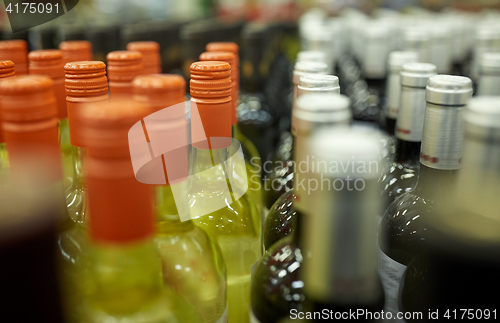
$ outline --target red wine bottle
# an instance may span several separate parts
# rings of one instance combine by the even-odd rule
[[[490,295],[500,287],[498,275],[500,268],[500,219],[498,211],[500,204],[498,197],[500,192],[500,97],[476,97],[471,100],[464,115],[465,125],[464,153],[461,168],[458,175],[456,194],[450,203],[435,210],[432,215],[424,219],[427,230],[425,236],[426,244],[420,253],[409,265],[401,283],[400,296],[401,310],[407,312],[421,311],[425,313],[436,313],[435,319],[461,321],[476,319],[487,319],[498,320],[498,300]]]
[[[386,306],[384,310],[391,313],[394,317],[398,311],[398,295],[400,280],[408,264],[421,249],[425,240],[422,235],[427,228],[421,223],[439,203],[446,203],[456,179],[456,175],[462,156],[463,134],[463,123],[462,116],[464,107],[468,102],[472,94],[472,81],[466,77],[443,75],[436,75],[429,78],[426,93],[426,109],[420,158],[420,171],[416,186],[412,191],[403,194],[388,207],[381,221],[379,235],[379,271],[384,287],[386,298]]]
[[[424,119],[426,103],[425,99],[427,82],[430,77],[436,74],[436,65],[425,63],[408,63],[403,65],[400,78],[401,83],[400,88],[401,89],[400,106],[397,123],[396,132],[397,141],[395,159],[391,166],[387,175],[382,178],[383,187],[382,192],[382,197],[385,201],[387,207],[402,194],[411,190],[414,186],[418,177],[420,149],[424,124]]]

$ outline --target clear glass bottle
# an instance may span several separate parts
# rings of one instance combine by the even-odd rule
[[[252,276],[252,320],[259,322],[276,322],[280,319],[287,317],[292,309],[304,310],[303,282],[298,277],[305,255],[301,247],[301,238],[303,230],[303,222],[309,220],[300,212],[296,212],[295,208],[300,200],[300,211],[307,210],[319,187],[312,190],[307,187],[310,183],[309,178],[312,167],[316,162],[309,146],[311,136],[317,131],[324,128],[348,126],[352,118],[347,97],[337,94],[317,94],[306,94],[300,97],[297,104],[297,109],[294,113],[294,123],[296,127],[295,154],[294,158],[296,165],[295,193],[290,192],[283,195],[272,208],[276,213],[270,213],[266,220],[264,236],[266,252],[258,263]]]
[[[190,157],[190,166],[189,197],[190,212],[195,224],[203,229],[216,240],[221,249],[227,269],[227,290],[229,321],[248,322],[251,266],[260,258],[262,252],[261,231],[261,216],[254,203],[246,193],[248,187],[242,187],[236,177],[246,175],[246,168],[239,152],[239,144],[231,140],[231,89],[230,66],[227,62],[195,62],[190,66],[191,74],[190,88],[191,96],[191,135],[193,147]]]
[[[387,174],[381,178],[382,184],[382,197],[385,203],[385,209],[401,195],[411,190],[414,186],[418,177],[420,150],[421,145],[426,103],[425,99],[427,82],[430,77],[436,74],[436,65],[425,63],[407,63],[402,66],[400,76],[400,105],[397,122],[396,131],[396,135],[397,141],[396,146],[395,159],[392,163]]]
[[[384,293],[377,270],[377,250],[376,246],[377,220],[373,213],[380,212],[382,204],[377,192],[381,189],[377,178],[385,167],[381,165],[383,161],[380,149],[381,133],[372,129],[354,127],[350,128],[324,129],[316,133],[310,142],[310,154],[316,158],[310,165],[312,170],[310,177],[323,186],[311,194],[309,207],[304,212],[304,219],[301,236],[302,252],[307,254],[299,275],[303,283],[303,292],[306,298],[307,310],[313,313],[312,322],[322,322],[325,311],[332,321],[341,312],[357,312],[361,310],[380,313],[384,304]],[[355,319],[364,322],[374,322],[378,320],[366,316],[361,316]],[[344,165],[345,168],[331,168],[331,165]]]
[[[462,116],[464,107],[472,96],[472,81],[465,77],[442,75],[436,75],[429,78],[426,93],[426,108],[420,158],[420,169],[416,187],[411,191],[403,194],[388,207],[380,223],[379,240],[379,271],[384,287],[386,298],[385,311],[391,312],[395,316],[398,311],[398,294],[401,278],[408,264],[421,249],[424,242],[422,236],[426,228],[422,226],[422,221],[438,204],[446,202],[450,191],[456,179],[456,173],[460,166],[460,160],[462,156],[463,134],[463,123]]]
[[[89,104],[82,108],[78,118],[81,127],[80,140],[86,148],[84,163],[86,167],[85,181],[88,188],[88,198],[89,212],[92,216],[88,224],[89,240],[88,253],[85,258],[89,270],[81,276],[84,292],[78,322],[202,322],[196,310],[185,302],[180,296],[162,283],[163,278],[160,258],[154,240],[154,220],[151,187],[138,181],[135,177],[129,147],[145,140],[145,132],[140,136],[128,136],[129,129],[147,115],[147,108],[129,100],[114,100],[114,102],[104,102]]]
[[[181,220],[177,206],[179,203],[183,209],[187,208],[186,194],[174,194],[170,183],[171,179],[175,186],[185,190],[186,180],[177,180],[185,175],[178,169],[174,172],[168,169],[162,178],[167,184],[155,186],[155,209],[157,230],[155,240],[162,263],[164,283],[182,296],[189,304],[197,309],[202,318],[202,322],[206,323],[227,322],[226,276],[226,266],[219,246],[204,230],[194,224],[192,220],[184,218]],[[187,141],[188,129],[185,117],[185,94],[186,82],[181,76],[164,74],[140,76],[134,79],[134,101],[141,103],[147,108],[149,115],[145,120],[145,125],[148,135],[147,139],[154,153],[165,162],[166,168],[169,158],[186,162],[183,168],[187,174],[188,145]],[[176,147],[182,147],[182,149],[174,149],[164,142],[162,138],[172,138],[171,143]]]
[[[484,97],[472,98],[464,114],[465,126],[464,153],[456,184],[456,192],[450,203],[441,206],[432,212],[423,222],[427,229],[425,234],[426,246],[410,263],[402,280],[400,292],[401,310],[406,312],[417,311],[433,312],[437,310],[436,319],[446,319],[446,313],[450,319],[462,320],[478,318],[475,315],[490,319],[498,319],[498,313],[493,312],[497,305],[497,300],[491,297],[491,293],[500,287],[500,282],[497,273],[500,268],[499,258],[500,234],[500,219],[498,214],[500,186],[500,174],[498,166],[500,162],[500,99],[496,97]],[[461,308],[471,308],[471,314],[454,311]]]

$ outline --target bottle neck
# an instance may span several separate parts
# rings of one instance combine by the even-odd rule
[[[400,92],[401,90],[399,68],[393,68],[388,76],[387,80],[386,95],[387,104],[385,113],[387,118],[392,120],[396,120],[398,116],[398,112],[400,103]]]
[[[151,237],[153,233],[153,199],[151,187],[138,181],[135,177],[129,155],[113,158],[104,158],[100,156],[93,156],[89,149],[85,157],[86,175],[85,181],[88,192],[88,208],[92,218],[89,222],[89,233],[95,244],[112,244],[125,246],[130,243],[144,240]]]
[[[414,142],[398,139],[396,145],[396,151],[395,162],[399,164],[407,164],[418,165],[420,156],[420,152],[421,142]]]
[[[463,148],[463,135],[464,131],[463,112],[463,106],[444,106],[427,103],[427,108],[425,113],[424,130],[422,140],[420,161],[422,165],[438,170],[459,170],[461,161]]]
[[[379,196],[380,186],[376,178],[365,179],[349,177],[343,178],[328,178],[323,175],[316,179],[325,185],[329,185],[315,191],[310,201],[314,207],[307,210],[307,221],[302,238],[304,247],[311,255],[304,267],[303,278],[307,296],[324,303],[346,304],[369,304],[376,301],[380,295],[380,284],[377,269],[376,234],[377,223],[373,213],[381,208],[381,202]]]
[[[455,185],[458,172],[458,169],[451,169],[451,170],[431,168],[421,163],[420,165],[418,181],[414,190],[415,194],[425,199],[432,200],[438,199],[443,202],[451,197],[451,193]]]
[[[426,100],[425,102],[426,89],[422,88],[405,86],[401,86],[400,97],[400,105],[398,113],[395,132],[398,140],[402,140],[410,142],[421,142],[422,140],[424,125],[424,118],[426,111]]]
[[[181,195],[174,198],[171,185],[163,185],[155,188],[156,198],[156,210],[158,222],[157,222],[159,234],[164,234],[174,232],[186,231],[191,230],[194,226],[193,222],[189,220],[185,221],[181,221],[177,207],[177,203],[187,203],[186,199],[182,200],[178,200],[186,195]]]

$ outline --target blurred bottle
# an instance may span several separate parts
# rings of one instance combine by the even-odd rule
[[[480,64],[479,73],[479,78],[477,84],[477,96],[496,96],[500,95],[500,53],[484,53]]]
[[[435,65],[439,74],[450,74],[452,70],[452,32],[450,28],[447,23],[442,20],[438,20],[438,22],[428,26],[430,32],[431,38],[430,45],[430,57],[429,62]]]
[[[74,40],[72,41],[65,41],[60,43],[59,48],[62,52],[63,62],[64,65],[69,62],[86,61],[93,61],[92,44],[85,40]]]
[[[93,55],[95,60],[102,61],[106,61],[106,55],[111,52],[119,49],[121,43],[120,38],[120,27],[116,25],[109,24],[109,23],[100,22],[96,22],[87,25],[84,30],[85,39],[92,43]]]
[[[231,89],[230,66],[227,62],[195,62],[190,67],[191,77],[190,83],[192,120],[191,127],[193,147],[190,164],[192,174],[189,189],[189,202],[191,215],[198,226],[206,230],[218,243],[221,248],[227,268],[227,292],[229,311],[229,321],[248,322],[249,313],[250,281],[251,266],[261,257],[261,217],[254,203],[246,193],[247,187],[241,187],[237,177],[246,176],[244,161],[238,158],[238,145],[231,144]],[[195,104],[197,109],[193,110]]]
[[[395,159],[392,163],[387,174],[381,178],[382,186],[382,197],[385,209],[401,195],[412,190],[418,178],[420,151],[423,132],[426,103],[425,99],[427,82],[430,77],[436,74],[436,65],[425,63],[407,63],[402,66],[400,76],[400,106],[397,119],[396,134],[397,141]]]
[[[262,165],[265,165],[269,155],[274,149],[279,130],[274,126],[278,121],[275,115],[272,114],[271,108],[264,92],[273,59],[275,54],[270,45],[269,25],[265,23],[252,22],[245,25],[242,32],[241,80],[240,99],[240,103],[237,107],[237,113],[238,127],[243,135],[244,135],[255,145],[261,158]],[[262,170],[262,176],[265,176],[266,168]]]
[[[39,50],[31,51],[28,56],[29,62],[29,74],[34,75],[44,75],[51,78],[53,82],[53,87],[57,105],[59,124],[59,140],[61,148],[63,164],[63,170],[65,181],[65,187],[68,191],[74,182],[74,176],[73,172],[75,167],[73,158],[73,154],[70,142],[66,103],[65,80],[65,74],[61,50],[49,49],[46,50]]]
[[[38,158],[38,170],[26,169],[24,174],[29,180],[29,184],[17,182],[14,186],[0,187],[0,264],[0,283],[2,290],[0,297],[0,310],[2,314],[2,320],[6,322],[50,322],[59,323],[68,322],[64,319],[62,303],[64,299],[60,292],[60,284],[58,270],[56,237],[58,224],[62,215],[59,200],[54,196],[53,191],[47,191],[46,185],[37,182],[48,173],[36,172],[41,170],[48,171],[43,165],[43,158]],[[28,159],[41,156],[26,156]],[[31,310],[25,310],[28,303]]]
[[[369,23],[364,28],[362,35],[362,39],[363,43],[361,60],[360,62],[361,68],[369,89],[372,94],[378,97],[381,103],[385,93],[386,73],[386,67],[389,53],[391,50],[391,37],[395,37],[391,34],[391,30],[385,24],[379,23]]]
[[[276,152],[271,161],[272,168],[264,182],[264,204],[266,211],[270,210],[273,205],[283,194],[291,189],[293,185],[294,171],[294,156],[293,148],[295,143],[292,136],[284,134]],[[304,94],[309,93],[323,93],[340,94],[339,81],[336,76],[316,74],[307,74],[299,78],[297,88],[297,96],[299,97]],[[292,135],[296,136],[298,130],[293,128],[296,127],[293,117],[294,111],[292,113]],[[322,62],[318,66],[325,66]],[[308,62],[299,65],[308,65]],[[295,109],[300,109],[296,105]],[[317,63],[310,63],[315,65]]]
[[[139,51],[142,55],[142,59],[143,69],[141,74],[158,74],[162,72],[161,64],[160,47],[158,43],[153,41],[138,41],[134,42],[127,43],[127,51]]]
[[[147,114],[147,109],[129,100],[125,101],[116,100],[112,102],[103,101],[98,103],[85,104],[78,112],[77,119],[80,123],[79,141],[86,147],[85,163],[86,167],[85,179],[88,190],[88,198],[89,212],[93,215],[89,224],[90,243],[87,258],[90,271],[80,279],[87,285],[88,291],[82,302],[81,322],[202,322],[196,312],[175,293],[168,288],[162,288],[162,274],[158,251],[154,242],[154,222],[152,206],[152,192],[150,187],[136,180],[130,159],[129,142],[133,145],[144,138],[129,137],[128,133],[133,124],[138,122]]]
[[[380,186],[378,179],[381,169],[380,140],[381,135],[378,131],[361,128],[349,128],[327,129],[317,132],[310,143],[310,152],[315,158],[311,179],[324,186],[310,196],[309,205],[306,211],[302,237],[303,251],[311,254],[304,260],[303,268],[299,275],[303,282],[308,311],[323,313],[327,312],[332,320],[337,312],[357,312],[361,310],[380,313],[384,304],[384,293],[377,271],[376,229],[377,221],[374,212],[380,212],[382,205],[378,193]],[[362,169],[351,167],[332,170],[330,164],[347,165],[353,163],[366,166]],[[376,322],[367,315],[362,315],[356,319],[363,322]],[[313,322],[323,321],[315,315]]]
[[[238,126],[237,113],[237,107],[239,104],[240,81],[239,76],[239,58],[238,54],[239,48],[236,43],[226,42],[213,42],[206,45],[207,52],[200,54],[200,61],[224,61],[229,63],[231,67],[231,84],[232,124],[232,133],[233,137],[240,142],[244,157],[246,170],[249,181],[249,189],[248,193],[250,198],[255,202],[258,209],[263,215],[261,181],[262,167],[262,161],[258,151],[253,144],[240,130]],[[228,53],[232,53],[232,57],[229,56]]]
[[[73,173],[73,183],[71,191],[69,191],[66,197],[68,204],[68,211],[72,220],[76,223],[80,224],[84,224],[86,216],[86,190],[83,184],[82,155],[82,148],[84,147],[80,139],[81,135],[79,134],[80,128],[79,124],[76,118],[84,103],[106,101],[109,99],[108,92],[108,80],[106,76],[106,65],[102,62],[98,61],[68,62],[64,68],[66,73],[65,77],[66,101],[71,146],[72,146],[74,166]]]
[[[6,184],[8,180],[8,176],[9,170],[8,172],[9,165],[7,149],[5,143],[5,139],[3,135],[1,123],[2,123],[2,117],[0,112],[0,185]],[[14,66],[14,62],[7,60],[3,61],[0,61],[0,79],[2,80],[6,78],[10,78],[15,75]]]
[[[462,157],[463,127],[462,113],[472,94],[472,81],[466,77],[443,75],[436,75],[429,78],[426,90],[426,109],[420,157],[420,169],[417,183],[413,190],[403,194],[388,207],[380,223],[379,242],[380,249],[379,256],[379,270],[386,296],[386,302],[385,311],[391,312],[394,318],[398,310],[398,294],[401,278],[409,263],[421,249],[424,242],[422,236],[426,228],[421,226],[423,219],[438,205],[446,202],[455,181]]]
[[[407,27],[403,31],[403,51],[410,51],[418,53],[419,62],[430,63],[431,41],[430,35],[427,29],[422,26],[415,25]]]
[[[326,56],[324,52],[318,51],[314,51],[310,50],[312,51],[301,51],[297,53],[297,62],[303,61],[316,62],[321,62],[326,63]]]
[[[311,200],[317,192],[318,187],[312,190],[305,187],[310,184],[309,178],[314,155],[311,155],[309,144],[311,136],[319,129],[342,125],[347,126],[352,118],[349,108],[349,99],[344,96],[322,93],[324,94],[306,94],[300,97],[297,104],[297,109],[294,113],[294,122],[296,126],[295,157],[297,182],[295,190],[297,197],[291,192],[281,196],[272,208],[276,213],[270,212],[265,223],[264,239],[266,252],[258,263],[252,278],[252,321],[263,322],[276,322],[281,319],[289,316],[291,309],[303,310],[304,296],[302,290],[304,284],[299,278],[300,270],[304,255],[300,246],[303,229],[303,222],[308,220],[300,213],[295,211],[296,204],[303,199]],[[303,202],[302,209],[309,203]]]
[[[162,262],[164,282],[188,301],[195,308],[199,311],[204,322],[227,322],[226,282],[226,269],[219,246],[207,233],[190,220],[181,219],[176,205],[184,198],[182,207],[186,208],[187,204],[186,194],[174,196],[167,176],[167,184],[155,187],[156,205],[157,231],[155,241],[159,251]],[[176,145],[186,144],[172,158],[185,162],[185,169],[187,173],[187,158],[188,154],[187,137],[187,121],[184,117],[184,108],[186,83],[184,79],[177,75],[151,75],[135,77],[134,83],[134,100],[145,105],[149,114],[159,112],[149,116],[145,124],[148,130],[148,141],[168,137],[176,140]],[[162,119],[162,109],[169,108],[181,111],[175,119],[176,111]],[[186,181],[177,180],[172,185],[185,187]],[[167,171],[173,179],[183,177],[187,174],[173,174]],[[152,147],[158,146],[157,142]]]
[[[472,64],[470,74],[471,78],[475,81],[478,79],[480,71],[480,66],[483,54],[486,53],[500,52],[500,24],[496,23],[486,22],[476,26],[475,34],[473,51]]]
[[[26,41],[19,39],[13,40],[6,40],[0,41],[0,60],[11,60],[14,64],[15,71],[16,75],[24,75],[28,74],[28,45]]]
[[[107,73],[109,80],[109,90],[111,99],[120,98],[131,98],[133,86],[132,83],[134,78],[138,75],[142,74],[143,68],[143,58],[141,53],[137,51],[130,51],[114,51],[107,54],[106,58],[108,63],[107,68]]]
[[[500,267],[499,259],[500,233],[500,220],[498,216],[500,185],[500,174],[498,169],[500,153],[499,137],[500,121],[500,101],[498,97],[484,97],[472,98],[464,114],[465,127],[464,153],[457,181],[456,194],[450,202],[433,211],[423,222],[427,230],[425,235],[426,243],[421,253],[409,264],[402,281],[401,292],[401,310],[406,311],[439,311],[439,319],[446,319],[446,314],[452,320],[489,319],[498,319],[497,303],[490,293],[500,288],[500,281],[497,274]],[[457,309],[468,309],[465,313]]]
[[[336,57],[334,57],[335,51],[335,47],[338,46],[337,42],[334,42],[334,36],[332,30],[326,26],[322,24],[308,24],[304,31],[302,35],[304,43],[302,50],[313,51],[322,51],[325,55],[325,62],[328,67],[326,72],[329,74],[335,73],[336,70],[335,65]]]
[[[398,111],[400,107],[400,91],[401,93],[400,75],[401,67],[406,63],[418,61],[418,54],[414,52],[395,51],[389,54],[388,65],[389,72],[386,89],[385,120],[384,128],[390,136],[395,136],[396,120],[398,115]]]

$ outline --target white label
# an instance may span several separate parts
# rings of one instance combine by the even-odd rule
[[[401,89],[400,110],[397,118],[396,135],[399,139],[412,142],[418,142],[422,141],[426,104],[425,98],[426,90],[418,88],[412,88],[404,86]]]
[[[253,312],[252,308],[251,310],[250,308],[249,315],[250,319],[250,323],[261,323],[257,318]]]
[[[402,277],[406,269],[406,266],[390,258],[381,250],[379,250],[378,267],[380,277],[385,293],[385,303],[384,312],[391,312],[393,319],[389,320],[387,319],[383,322],[406,322],[403,320],[399,320],[395,319],[399,309],[398,305],[399,289]]]
[[[431,168],[446,170],[450,170],[459,169],[462,156],[464,131],[464,123],[462,115],[464,107],[450,106],[441,106],[428,103],[425,115],[424,130],[422,141],[420,163]]]
[[[215,323],[228,323],[228,307],[226,304],[226,308],[223,314],[222,315]]]

